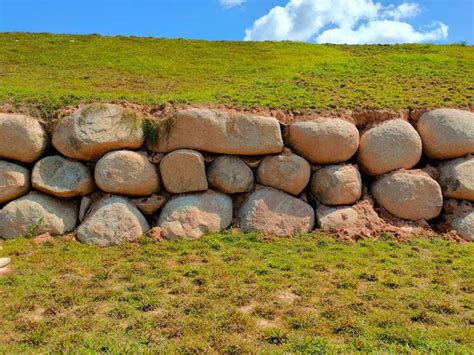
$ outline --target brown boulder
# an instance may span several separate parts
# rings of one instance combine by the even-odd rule
[[[427,174],[419,170],[399,170],[380,177],[371,187],[372,194],[376,202],[397,218],[411,220],[429,220],[436,217],[440,214],[443,204],[443,199],[441,189],[438,183]]]
[[[259,166],[257,172],[257,180],[260,184],[276,188],[285,192],[295,195],[300,194],[308,184],[311,176],[311,168],[308,162],[303,158],[285,149],[285,152],[279,155],[266,157]]]
[[[422,139],[423,143],[424,152],[430,159],[449,159],[461,157],[474,152],[474,113],[455,109],[437,109],[424,114],[420,118],[417,125],[417,129]]]
[[[48,144],[48,138],[46,132],[38,121],[31,117],[25,115],[0,113],[0,158],[10,159],[28,163],[34,162],[39,159],[45,150]]]
[[[203,109],[188,109],[178,111],[175,116],[163,120],[157,128],[156,137],[146,143],[150,151],[161,152],[169,152],[179,149],[186,148],[215,153],[238,155],[254,155],[278,153],[283,149],[283,143],[279,123],[276,119],[269,117],[262,117],[244,113],[231,112]]]
[[[207,178],[210,186],[225,193],[231,194],[248,192],[254,187],[254,178],[252,170],[240,158],[231,156],[220,156],[212,162],[207,173]]]
[[[381,175],[385,173],[403,168],[409,169],[416,165],[422,156],[422,142],[420,137],[414,127],[409,123],[399,118],[394,120],[386,121],[366,131],[361,135],[359,148],[357,156],[358,162],[364,172],[370,175]]]
[[[30,188],[30,174],[29,170],[19,165],[5,161],[0,161],[0,204],[8,202],[26,194]]]
[[[443,195],[448,198],[451,198],[465,200],[474,201],[474,156],[470,156],[465,158],[461,158],[446,162],[441,165],[439,169],[440,173],[438,179],[443,191]]]
[[[59,197],[71,197],[87,195],[91,193],[95,190],[95,186],[91,169],[80,162],[72,160],[59,156],[48,156],[37,162],[33,168],[31,177],[32,181],[32,186],[36,189],[45,193]]]
[[[52,142],[55,148],[64,155],[71,158],[82,160],[89,160],[96,161],[107,152],[120,149],[139,149],[144,143],[143,121],[139,113],[132,110],[123,108],[119,106],[110,104],[91,104],[78,109],[75,113],[59,121],[53,131],[53,137]]]
[[[97,163],[95,167],[95,180],[97,185],[101,190],[109,193],[130,196],[148,196],[159,191],[161,187],[161,183],[157,167],[153,164],[149,162],[148,158],[140,153],[126,150],[121,150],[108,153],[101,158]]]
[[[302,200],[270,187],[262,187],[248,196],[239,211],[240,223],[241,230],[244,232],[260,232],[280,236],[288,236],[297,233],[309,232],[313,230],[315,221],[315,217],[313,208]]]
[[[315,172],[311,180],[311,192],[320,202],[326,205],[349,205],[354,203],[361,198],[362,190],[362,183],[360,174],[356,166],[348,164],[340,164],[338,165],[325,166]]]
[[[205,163],[202,154],[196,151],[185,149],[181,149],[168,154],[163,158],[160,164],[160,170],[164,186],[168,192],[176,194],[189,192],[204,191],[208,189],[208,185],[205,168]]]
[[[163,193],[158,195],[156,194],[150,195],[152,196],[130,200],[143,214],[148,215],[152,215],[162,208],[169,199],[169,194]]]
[[[285,141],[289,147],[312,163],[317,164],[334,164],[344,162],[350,159],[356,152],[359,145],[359,133],[355,125],[345,120],[333,118],[319,118],[312,121],[295,122],[287,126],[285,132]]]

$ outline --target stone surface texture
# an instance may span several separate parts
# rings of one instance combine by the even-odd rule
[[[198,239],[204,234],[220,232],[231,225],[233,211],[231,198],[226,195],[209,189],[207,192],[179,196],[171,200],[166,204],[159,217],[158,225],[164,238],[171,240],[182,238],[189,239]]]
[[[442,188],[444,196],[448,198],[461,199],[472,201],[474,201],[474,156],[470,156],[465,158],[461,158],[445,162],[440,167],[438,181]]]
[[[0,160],[0,205],[22,196],[28,193],[30,188],[30,174],[29,170],[19,165],[6,161]]]
[[[231,194],[248,192],[254,187],[254,176],[252,171],[248,165],[240,158],[231,156],[222,156],[215,159],[209,167],[207,173],[207,178],[210,186],[225,193]]]

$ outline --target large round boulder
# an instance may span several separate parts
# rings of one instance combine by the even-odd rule
[[[9,162],[0,160],[0,204],[5,203],[24,195],[29,191],[30,187],[30,174],[29,170],[19,165]]]
[[[102,191],[114,194],[129,196],[148,196],[159,191],[161,187],[161,183],[157,167],[149,161],[145,155],[133,151],[123,150],[106,153],[97,163],[95,167],[95,180],[97,185]]]
[[[59,156],[49,156],[42,159],[36,163],[32,171],[32,186],[37,190],[59,197],[66,197],[82,196],[90,194],[95,190],[95,186],[92,174],[91,169],[80,162],[72,160]]]
[[[293,195],[297,195],[301,193],[308,184],[311,176],[311,167],[305,159],[295,154],[292,154],[291,151],[286,151],[279,155],[266,157],[260,164],[257,171],[257,180],[260,184],[276,188]]]
[[[208,183],[206,175],[204,158],[203,158],[202,154],[196,151],[185,149],[180,149],[166,155],[161,161],[160,166],[160,170],[164,186],[168,192],[176,194],[189,192],[204,191],[208,189]]]
[[[212,162],[207,172],[207,178],[210,186],[225,193],[231,194],[248,192],[254,187],[254,178],[253,173],[249,166],[240,158],[231,156],[221,156]]]
[[[7,204],[0,212],[0,238],[11,239],[21,236],[35,236],[44,233],[49,233],[55,235],[63,234],[72,231],[76,226],[78,210],[77,204],[73,201],[60,199],[37,192],[30,192],[29,194],[13,201]]]
[[[158,123],[155,135],[147,142],[147,147],[152,151],[165,153],[184,148],[193,149],[213,153],[240,155],[257,155],[278,153],[284,148],[279,123],[275,118],[258,116],[247,113],[232,112],[192,108],[178,111],[174,116],[165,119]]]
[[[384,122],[366,131],[361,135],[359,148],[357,156],[358,162],[364,172],[370,175],[381,175],[385,173],[403,168],[410,169],[417,164],[422,155],[422,142],[420,137],[414,127],[409,123],[400,119],[396,119]]]
[[[0,113],[0,158],[10,159],[28,163],[34,162],[39,159],[45,150],[48,144],[48,140],[47,133],[36,119],[25,115]]]
[[[143,121],[140,115],[135,111],[111,104],[91,104],[81,108],[71,115],[60,120],[56,125],[53,131],[52,143],[56,149],[64,155],[71,158],[82,160],[89,160],[96,161],[107,152],[120,149],[139,149],[143,144],[144,140]]]
[[[158,225],[161,229],[163,237],[170,240],[182,238],[189,239],[197,239],[206,234],[219,232],[230,226],[233,214],[232,201],[230,197],[212,190],[205,191],[207,192],[180,196],[176,197],[168,202],[163,209],[158,220]]]
[[[359,133],[355,125],[345,120],[334,118],[321,118],[311,121],[296,122],[287,126],[285,132],[285,141],[294,151],[314,164],[334,164],[344,162],[350,159],[357,151],[359,144]]]
[[[144,234],[150,228],[145,218],[135,206],[129,202],[125,197],[113,196],[98,201],[92,206],[87,216],[78,228],[76,234],[79,241],[86,243],[103,247],[120,244],[126,242],[134,241]]]
[[[314,228],[315,216],[313,208],[302,200],[270,187],[263,187],[250,194],[241,207],[239,212],[240,226],[243,232],[259,232],[279,236],[289,236],[296,233],[309,232]]]
[[[449,159],[461,157],[474,152],[474,113],[455,109],[439,109],[428,112],[422,115],[417,124],[417,128],[423,142],[424,153],[431,159]]]
[[[440,172],[438,180],[442,188],[444,197],[449,198],[474,201],[474,156],[470,156],[465,158],[461,158],[446,162],[440,166]]]
[[[372,194],[376,202],[390,213],[398,218],[410,220],[429,220],[436,217],[440,214],[443,204],[443,200],[441,188],[437,182],[427,174],[419,170],[400,170],[385,175],[378,179],[371,187]]]
[[[311,180],[311,192],[320,202],[326,205],[349,205],[354,203],[361,198],[362,190],[362,183],[360,174],[356,166],[349,164],[340,164],[338,165],[325,166],[315,172]]]

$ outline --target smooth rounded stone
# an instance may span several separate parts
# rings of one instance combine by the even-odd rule
[[[188,109],[178,111],[175,116],[162,120],[156,130],[156,137],[146,143],[149,150],[157,152],[170,152],[178,149],[187,148],[213,153],[240,155],[258,155],[278,153],[283,150],[283,142],[279,122],[275,118],[258,116],[245,113],[203,109]]]
[[[168,154],[163,158],[160,164],[160,170],[164,186],[168,192],[176,194],[189,192],[204,191],[208,189],[208,183],[205,168],[205,163],[202,154],[196,151],[185,149],[181,149]]]
[[[64,198],[87,195],[91,193],[95,190],[95,186],[92,174],[91,169],[80,162],[72,160],[59,156],[48,156],[37,162],[33,168],[31,178],[33,187],[38,190],[55,196]]]
[[[443,204],[443,200],[441,188],[438,183],[427,174],[419,170],[400,170],[385,175],[378,179],[371,187],[372,194],[376,202],[397,218],[411,220],[429,220],[436,217],[440,214]]]
[[[173,240],[181,238],[190,239],[197,239],[205,234],[221,232],[231,225],[233,212],[232,201],[230,197],[221,193],[211,190],[205,191],[207,192],[180,196],[174,198],[167,203],[161,213],[158,221],[158,225],[161,229],[163,237],[169,240]]]
[[[287,126],[285,132],[285,142],[297,153],[305,158],[310,162],[316,164],[333,164],[345,162],[351,158],[357,151],[359,144],[359,133],[355,125],[345,120],[333,118],[319,118],[312,121],[295,122]]]
[[[48,137],[46,132],[38,121],[31,117],[25,115],[0,113],[0,158],[10,159],[28,163],[32,163],[39,159],[45,150],[48,144]]]
[[[325,232],[329,232],[333,233],[343,228],[347,228],[355,224],[359,218],[359,214],[353,207],[349,206],[330,207],[323,205],[319,205],[316,209],[316,214],[319,228],[320,228]]]
[[[310,186],[312,194],[322,203],[326,205],[349,205],[354,203],[359,200],[362,194],[362,183],[360,174],[357,166],[349,164],[341,164],[337,165],[325,166],[315,172],[312,177]]]
[[[296,233],[309,232],[313,230],[315,222],[315,216],[313,208],[308,204],[301,200],[290,195],[270,187],[263,187],[250,194],[240,209],[239,214],[241,231],[246,232],[259,232],[279,236],[289,236]]]
[[[76,159],[96,161],[107,152],[120,149],[139,149],[143,144],[144,140],[143,121],[139,113],[113,104],[90,104],[79,109],[71,115],[60,120],[57,124],[53,131],[52,142],[55,148],[65,156]]]
[[[8,202],[26,194],[30,188],[30,174],[29,170],[19,165],[5,161],[0,161],[0,204]]]
[[[149,161],[147,157],[139,153],[126,150],[120,150],[107,153],[98,161],[95,167],[95,181],[97,185],[102,191],[114,194],[129,196],[148,196],[161,190],[161,182],[157,167]]]
[[[409,123],[400,119],[393,119],[395,120],[386,121],[366,131],[361,135],[359,148],[357,156],[357,160],[363,171],[370,175],[381,175],[385,173],[403,168],[410,169],[418,163],[422,155],[422,142],[420,137],[414,127]]]
[[[468,156],[470,157],[456,159],[442,164],[439,169],[440,173],[438,179],[439,182],[443,191],[443,195],[448,198],[460,199],[474,201],[474,156]]]
[[[293,195],[297,195],[301,193],[309,183],[311,175],[311,168],[309,163],[303,158],[295,154],[292,154],[291,151],[286,151],[279,155],[266,157],[261,163],[257,170],[257,180],[260,184],[276,188]]]
[[[34,191],[26,195],[7,204],[0,212],[0,238],[11,239],[21,236],[28,235],[33,237],[44,233],[49,233],[53,235],[60,235],[71,231],[75,228],[77,220],[78,209],[77,204],[73,201],[60,199]]]
[[[241,159],[233,156],[220,156],[211,164],[207,172],[207,178],[210,186],[225,193],[231,194],[248,192],[254,187],[254,178],[253,173],[249,166]]]
[[[98,201],[92,207],[86,218],[78,228],[76,234],[78,240],[85,243],[102,247],[121,244],[121,243],[133,241],[146,233],[150,228],[145,218],[135,206],[129,202],[127,198],[116,196],[112,196]]]
[[[422,139],[423,143],[424,152],[430,159],[449,159],[461,157],[474,152],[474,113],[455,109],[438,109],[423,114],[419,120],[417,125],[417,129]]]

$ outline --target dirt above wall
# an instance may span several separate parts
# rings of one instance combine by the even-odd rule
[[[190,108],[201,108],[216,109],[231,112],[246,112],[258,115],[265,116],[274,117],[283,125],[298,121],[304,121],[311,120],[317,117],[335,117],[345,119],[355,124],[359,130],[367,128],[384,121],[396,118],[404,119],[412,124],[416,124],[422,114],[438,107],[428,108],[414,108],[397,110],[383,109],[376,110],[372,109],[357,108],[351,109],[337,109],[321,111],[317,111],[308,109],[294,110],[290,110],[275,108],[251,107],[243,107],[227,105],[176,105],[172,102],[168,102],[164,104],[156,106],[150,106],[128,102],[111,102],[112,103],[125,107],[131,108],[140,112],[149,118],[156,119],[163,119],[171,116],[178,110]],[[0,105],[0,112],[7,113],[20,113],[29,115],[38,118],[45,126],[49,126],[57,120],[71,114],[80,107],[87,104],[73,105],[64,107],[57,110],[52,114],[48,114],[46,118],[40,107],[30,104],[14,104],[9,101]],[[474,102],[473,105],[449,107],[474,112]]]

